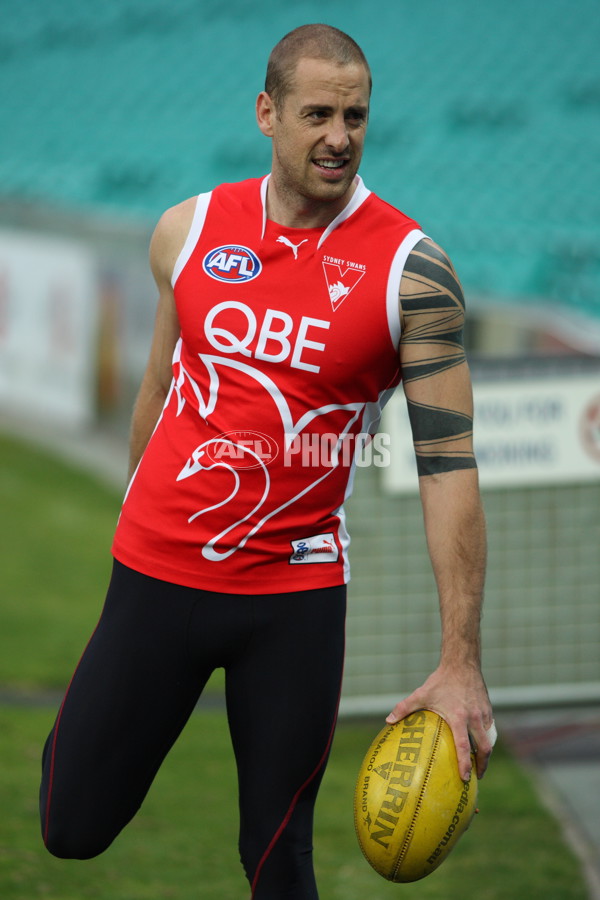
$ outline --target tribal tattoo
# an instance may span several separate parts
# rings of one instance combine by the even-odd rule
[[[458,469],[477,468],[472,446],[472,422],[470,385],[463,342],[463,331],[465,304],[462,289],[449,259],[439,248],[427,240],[421,240],[407,259],[401,284],[400,299],[403,321],[401,348],[402,370],[419,475],[429,475]],[[433,405],[430,401],[439,397],[447,401],[442,405]]]

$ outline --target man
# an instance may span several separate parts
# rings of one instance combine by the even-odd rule
[[[368,119],[371,79],[365,56],[351,38],[327,25],[306,25],[288,34],[273,50],[257,108],[258,127],[272,142],[271,176],[216,188],[167,211],[156,228],[149,255],[160,294],[155,332],[131,427],[131,479],[114,541],[115,566],[103,614],[73,678],[46,747],[41,802],[44,841],[55,855],[85,858],[103,851],[138,809],[162,761],[189,716],[213,668],[225,666],[228,715],[239,774],[241,855],[254,899],[317,898],[311,851],[313,807],[333,736],[342,676],[348,539],[342,510],[355,469],[342,448],[376,429],[382,406],[403,375],[417,457],[427,539],[439,590],[443,635],[440,665],[423,686],[396,706],[387,720],[392,722],[423,706],[439,711],[453,728],[462,777],[470,772],[470,739],[477,747],[478,775],[483,775],[490,752],[491,710],[480,668],[479,625],[485,561],[485,533],[471,439],[472,405],[469,376],[461,340],[464,306],[460,285],[444,252],[422,234],[417,224],[370,193],[357,176]],[[317,458],[302,451],[332,433],[337,440]],[[265,782],[261,761],[268,746],[271,766]]]

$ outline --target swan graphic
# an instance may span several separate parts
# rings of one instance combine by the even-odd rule
[[[186,402],[182,392],[183,385],[187,380],[197,402],[197,412],[206,422],[218,404],[220,380],[219,373],[223,368],[235,369],[240,378],[250,379],[267,393],[278,410],[284,436],[283,453],[292,451],[294,443],[316,418],[338,412],[341,426],[337,433],[337,444],[331,448],[331,456],[325,472],[319,467],[316,479],[314,469],[307,467],[307,483],[276,506],[271,502],[271,481],[267,463],[246,443],[238,443],[226,434],[208,439],[196,447],[177,476],[179,482],[211,470],[220,469],[229,473],[229,491],[219,502],[195,511],[188,519],[190,523],[217,510],[229,510],[231,517],[229,523],[202,546],[202,555],[212,561],[224,560],[239,550],[273,517],[297,501],[330,476],[339,464],[340,452],[344,439],[364,409],[366,403],[331,404],[315,409],[308,409],[295,420],[285,397],[272,379],[263,372],[240,360],[206,354],[198,354],[208,374],[208,385],[204,392],[185,369],[179,355],[177,360],[179,371],[172,387],[177,399],[177,416],[181,413]],[[240,454],[250,461],[252,493],[250,501],[244,483],[249,475],[244,466],[233,465],[231,460],[240,459]],[[245,513],[241,507],[248,507]]]

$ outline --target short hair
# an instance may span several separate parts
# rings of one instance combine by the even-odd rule
[[[369,81],[369,94],[372,87],[371,71],[364,53],[357,43],[348,35],[335,27],[323,24],[308,24],[299,27],[286,34],[273,48],[268,61],[265,83],[265,90],[271,98],[276,108],[281,108],[285,98],[292,86],[293,77],[299,60],[303,58],[324,59],[339,65],[360,64],[365,67]]]

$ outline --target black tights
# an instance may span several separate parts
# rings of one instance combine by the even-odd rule
[[[225,667],[227,712],[238,772],[240,805],[240,854],[255,900],[314,900],[318,897],[312,863],[312,825],[314,804],[331,745],[339,698],[344,650],[345,587],[277,594],[235,595],[201,591],[154,580],[116,563],[102,615],[72,679],[44,751],[41,805],[44,844],[57,857],[86,859],[104,851],[139,808],[165,756],[184,727],[213,669]]]

